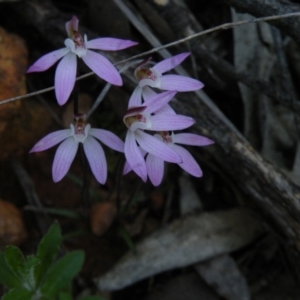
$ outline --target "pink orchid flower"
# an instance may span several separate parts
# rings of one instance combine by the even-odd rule
[[[107,178],[107,164],[104,152],[102,146],[95,140],[97,139],[107,146],[119,152],[124,152],[124,142],[115,135],[107,130],[91,128],[90,124],[86,124],[85,119],[85,115],[75,116],[75,125],[71,124],[69,129],[60,130],[49,134],[43,138],[31,149],[30,153],[43,151],[52,147],[61,142],[61,143],[56,152],[52,168],[53,181],[56,182],[60,181],[67,173],[76,155],[79,143],[83,143],[83,148],[88,160],[92,172],[99,183],[104,184]]]
[[[90,49],[113,51],[121,50],[137,44],[138,43],[132,41],[113,38],[99,38],[88,41],[86,35],[84,35],[84,39],[78,31],[79,20],[74,15],[71,20],[66,23],[66,30],[69,37],[65,41],[65,46],[67,47],[49,53],[43,56],[34,63],[27,71],[27,73],[34,72],[41,72],[47,70],[59,60],[62,58],[57,67],[55,74],[55,91],[57,100],[60,106],[61,105],[65,104],[70,95],[75,83],[77,68],[77,56],[83,60],[87,66],[101,78],[110,83],[118,86],[122,86],[122,78],[117,70],[107,58],[100,54],[89,50]]]
[[[215,142],[203,136],[195,134],[187,133],[181,133],[177,134],[166,132],[160,132],[153,136],[162,141],[170,147],[177,153],[181,156],[182,162],[177,164],[188,173],[196,177],[202,177],[202,171],[199,165],[188,151],[184,148],[175,144],[182,144],[196,146],[204,146],[209,145]],[[143,149],[139,148],[144,158],[147,155],[146,162],[147,172],[150,180],[154,186],[158,186],[162,181],[164,173],[164,160],[158,157],[151,154],[147,154]],[[127,160],[123,170],[123,175],[125,175],[132,170]]]
[[[134,73],[136,78],[138,82],[138,85],[133,92],[129,101],[129,107],[134,106],[140,106],[142,102],[142,97],[146,102],[153,94],[153,90],[150,88],[156,88],[161,90],[165,90],[181,92],[185,92],[198,90],[203,88],[204,84],[198,80],[184,76],[171,74],[164,75],[162,74],[174,68],[178,65],[190,55],[190,53],[183,53],[164,60],[158,63],[151,68],[143,67],[148,63],[149,59],[141,63],[136,69]]]
[[[142,153],[137,144],[145,151],[165,161],[176,163],[181,163],[182,159],[180,155],[162,141],[144,131],[144,130],[155,131],[168,131],[184,129],[194,124],[195,120],[192,118],[175,114],[153,114],[170,101],[176,93],[175,91],[168,91],[156,95],[147,101],[147,106],[130,107],[124,116],[123,120],[128,129],[125,141],[124,153],[129,165],[139,177],[141,177],[143,181],[147,181],[147,169],[143,154]]]
[[[204,146],[209,145],[214,143],[213,141],[207,138],[200,135],[188,133],[182,133],[176,134],[172,133],[166,132],[160,132],[154,136],[162,141],[177,153],[182,158],[182,162],[177,164],[188,173],[196,177],[202,177],[202,171],[200,167],[196,161],[190,153],[184,148],[176,144],[180,144],[196,146]],[[158,186],[161,182],[163,178],[164,170],[164,160],[159,157],[153,155],[149,153],[146,159],[146,163],[148,175],[150,180],[154,186]]]

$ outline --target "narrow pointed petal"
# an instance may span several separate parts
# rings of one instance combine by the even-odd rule
[[[112,84],[117,86],[121,86],[123,84],[122,79],[119,73],[115,67],[114,67],[110,61],[100,54],[89,50],[87,50],[86,55],[82,57],[83,60],[90,69],[98,76],[104,80]]]
[[[181,157],[165,143],[155,137],[148,134],[140,130],[136,130],[135,135],[136,139],[140,146],[142,148],[147,152],[164,160],[165,161],[176,163],[181,163],[182,161]]]
[[[102,129],[91,128],[89,131],[89,135],[91,135],[96,138],[100,140],[102,143],[111,148],[114,150],[124,153],[124,142],[117,136],[111,132],[106,130]]]
[[[124,165],[123,171],[123,175],[125,175],[129,173],[131,170],[132,172],[132,169],[129,164],[127,160],[126,161]]]
[[[160,88],[163,90],[171,90],[181,92],[193,91],[198,90],[204,87],[204,84],[198,80],[184,76],[178,75],[164,75],[160,78],[161,82]]]
[[[73,89],[75,84],[77,65],[77,58],[75,54],[73,53],[69,53],[61,60],[57,67],[55,75],[55,92],[57,100],[59,105],[64,105],[67,101]]]
[[[196,122],[193,118],[186,116],[174,114],[157,114],[153,116],[151,116],[151,129],[149,130],[158,131],[164,131],[181,130],[187,128],[191,126]]]
[[[176,113],[173,109],[173,108],[168,104],[164,106],[154,113],[157,115],[158,114],[171,114],[175,115]]]
[[[59,143],[64,140],[71,136],[71,130],[69,129],[63,129],[65,130],[61,130],[53,132],[49,134],[43,138],[38,142],[34,145],[34,146],[30,151],[30,153],[43,151],[48,149]]]
[[[145,86],[142,90],[142,96],[145,102],[146,102],[157,94],[155,91],[148,86]]]
[[[53,65],[61,58],[70,52],[71,51],[67,48],[63,48],[49,53],[45,55],[40,58],[31,66],[29,68],[27,71],[27,73],[34,72],[40,72],[44,71],[48,69]]]
[[[107,164],[105,156],[103,149],[99,143],[92,137],[88,136],[85,140],[83,144],[84,151],[88,160],[91,170],[98,182],[102,184],[105,184],[107,177]]]
[[[73,36],[73,31],[78,31],[79,20],[78,19],[76,16],[73,16],[71,20],[67,22],[66,23],[65,25],[68,36],[71,37]]]
[[[151,100],[151,98],[158,94],[150,88],[151,87],[145,86],[143,89],[143,93],[142,93],[145,103],[145,105],[147,105],[147,101]],[[175,112],[169,104],[166,104],[158,110],[153,113],[157,114],[176,114]]]
[[[74,137],[70,137],[64,141],[58,148],[56,152],[52,168],[52,171],[53,181],[56,182],[60,181],[66,174],[68,172],[77,152],[78,147],[78,143],[75,141]]]
[[[145,182],[146,182],[147,178],[147,170],[145,161],[141,152],[136,143],[135,136],[134,132],[128,131],[126,136],[125,143],[125,156],[130,166],[139,177]]]
[[[131,171],[132,171],[132,169],[127,160],[126,161],[124,165],[123,171],[123,175],[125,175]],[[140,150],[143,157],[146,157],[144,156],[148,153],[147,152],[143,150],[143,149],[139,147],[139,151]]]
[[[128,108],[133,107],[141,106],[142,104],[142,93],[143,89],[141,87],[137,86],[134,90],[129,100],[128,107]]]
[[[138,43],[133,41],[120,39],[114,38],[96,38],[98,39],[94,39],[87,42],[87,48],[92,49],[104,50],[109,51],[116,51],[120,50],[125,49],[132,46],[137,45]]]
[[[169,146],[176,151],[182,158],[183,162],[179,164],[178,165],[184,170],[190,174],[196,177],[202,177],[203,174],[201,169],[197,162],[196,161],[188,151],[182,147],[177,145],[172,144]]]
[[[153,96],[152,98],[148,99],[146,106],[147,106],[145,110],[144,109],[144,113],[148,113],[150,114],[155,112],[161,108],[169,102],[175,96],[176,92],[174,91],[165,91],[167,92],[160,93]]]
[[[204,146],[212,144],[215,142],[203,136],[195,134],[189,133],[181,133],[179,134],[175,134],[173,138],[173,142],[175,143],[188,145],[199,146]]]
[[[186,53],[182,53],[172,57],[164,60],[155,65],[152,69],[153,69],[161,74],[170,70],[174,68],[178,65],[190,55],[190,53],[188,52]]]
[[[148,154],[147,158],[146,159],[146,164],[150,181],[151,181],[154,186],[158,186],[162,181],[164,173],[164,162],[161,158]]]

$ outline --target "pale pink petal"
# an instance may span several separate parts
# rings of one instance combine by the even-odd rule
[[[27,73],[34,72],[40,72],[44,71],[48,69],[57,62],[57,61],[71,51],[67,48],[63,48],[49,53],[45,55],[40,58],[31,66],[29,68],[27,71]]]
[[[71,133],[71,130],[69,129],[63,129],[65,130],[61,130],[53,132],[47,135],[34,145],[34,146],[30,151],[30,153],[43,151],[48,149],[59,143],[69,137],[70,137]]]
[[[178,133],[180,134],[175,134],[173,138],[173,142],[175,143],[188,145],[199,146],[204,146],[209,145],[214,143],[215,142],[203,136],[195,134],[189,133]]]
[[[190,53],[188,52],[186,53],[182,53],[172,57],[164,60],[155,65],[152,69],[153,69],[161,74],[170,70],[174,68],[178,65],[190,55]]]
[[[150,99],[157,94],[155,91],[148,86],[145,86],[142,90],[142,96],[145,102],[146,102]]]
[[[132,107],[141,106],[142,104],[142,88],[138,86],[134,89],[134,90],[129,100],[128,107],[128,108]]]
[[[149,153],[146,159],[146,163],[148,174],[150,180],[154,186],[158,186],[162,181],[164,173],[164,161],[160,158],[150,154]]]
[[[127,160],[126,161],[124,165],[123,171],[123,175],[125,175],[129,173],[131,170],[132,172],[132,169],[129,164]]]
[[[160,88],[163,90],[171,90],[181,92],[193,91],[198,90],[204,87],[204,84],[198,80],[184,76],[178,75],[163,75],[160,79],[161,83]]]
[[[144,88],[143,86],[143,91],[142,95],[144,99],[145,103],[146,106],[147,102],[147,101],[151,100],[152,97],[158,94],[149,87],[150,86],[145,86]],[[176,114],[176,113],[169,104],[166,104],[158,110],[153,113],[157,114]]]
[[[82,57],[83,60],[90,69],[97,75],[104,80],[114,85],[120,86],[123,84],[122,79],[119,73],[115,67],[113,66],[111,62],[102,55],[93,51],[87,50],[86,55]]]
[[[190,174],[196,177],[200,177],[203,175],[202,171],[200,167],[196,161],[188,151],[182,147],[177,145],[171,144],[170,143],[170,147],[176,151],[181,157],[183,161],[182,163],[178,164],[180,167]]]
[[[174,91],[165,91],[167,92],[160,93],[155,95],[149,99],[148,100],[145,104],[147,106],[145,110],[144,109],[144,113],[148,113],[150,114],[155,112],[161,108],[165,105],[175,96],[176,92]]]
[[[124,165],[123,174],[124,175],[125,175],[131,171],[132,171],[132,169],[127,160],[126,161]],[[141,152],[141,153],[143,157],[148,153],[142,149],[143,148],[138,147]]]
[[[124,142],[117,136],[111,132],[106,130],[102,129],[91,128],[89,131],[89,134],[98,139],[104,144],[112,149],[123,153],[124,151]]]
[[[147,170],[145,161],[141,152],[136,143],[135,136],[134,132],[128,131],[126,136],[125,143],[125,156],[130,166],[137,175],[145,182],[146,182],[147,178]]]
[[[90,49],[94,49],[110,51],[116,51],[120,50],[125,49],[132,46],[137,45],[138,43],[133,41],[120,39],[114,38],[96,38],[98,39],[94,39],[87,42],[87,48]]]
[[[73,16],[71,20],[67,22],[66,23],[65,25],[67,33],[69,37],[72,37],[73,33],[73,31],[78,31],[79,20],[78,19],[76,16]]]
[[[164,131],[181,130],[187,128],[191,126],[196,122],[193,118],[186,116],[174,114],[159,114],[151,116],[151,129],[148,130],[159,131]]]
[[[104,152],[100,144],[92,137],[88,136],[83,143],[84,152],[85,152],[87,158],[92,172],[99,183],[104,184],[105,184],[107,177],[107,164]]]
[[[170,162],[179,163],[183,162],[180,156],[166,144],[161,141],[155,137],[148,134],[140,130],[136,130],[135,135],[136,139],[140,146],[142,148],[147,152],[164,160]]]
[[[164,106],[154,113],[157,115],[158,114],[176,114],[176,113],[173,109],[169,104],[168,104]]]
[[[72,163],[75,157],[78,147],[78,142],[75,141],[74,137],[70,137],[61,143],[56,152],[52,168],[52,171],[53,181],[56,182],[60,181],[66,174],[69,170]]]
[[[77,59],[76,54],[72,53],[69,53],[61,60],[57,67],[55,75],[55,92],[57,100],[59,105],[64,105],[67,101],[73,89],[75,84],[77,65]]]

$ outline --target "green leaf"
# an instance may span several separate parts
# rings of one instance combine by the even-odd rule
[[[11,246],[7,246],[4,252],[5,259],[8,265],[17,277],[22,281],[23,279],[24,269],[25,259],[22,253],[18,247],[10,245]]]
[[[66,255],[54,264],[47,273],[44,281],[41,288],[41,293],[46,296],[53,297],[57,297],[58,293],[68,284],[70,283],[73,278],[77,275],[81,268],[83,264],[84,260],[84,255],[83,251],[74,251]]]
[[[68,293],[62,292],[64,293],[60,293],[59,296],[59,300],[72,300],[72,296]]]
[[[0,252],[0,283],[10,288],[21,288],[22,286],[22,284],[19,278],[16,276],[7,263],[5,259],[4,253]]]
[[[28,290],[34,290],[36,286],[36,284],[34,274],[34,267],[38,265],[40,261],[39,259],[33,256],[29,256],[25,259],[20,249],[14,246],[7,246],[4,253],[6,262],[11,269],[15,275],[21,282],[23,287]]]
[[[24,288],[25,287],[26,287],[31,290],[35,290],[36,289],[38,285],[36,281],[35,272],[36,267],[39,265],[40,265],[40,259],[34,256],[27,256],[24,264],[23,275],[23,281],[25,284]]]
[[[12,289],[5,294],[1,299],[2,300],[31,300],[33,295],[34,295],[34,292],[19,288],[14,288],[16,289]]]
[[[56,257],[60,248],[61,241],[62,239],[60,227],[58,223],[54,223],[50,228],[45,236],[44,236],[39,244],[37,251],[37,257],[40,261],[40,264],[36,265],[35,270],[35,276],[37,287],[41,282],[45,274],[49,268],[52,264]]]

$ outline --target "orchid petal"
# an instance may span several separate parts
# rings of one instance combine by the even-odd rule
[[[103,149],[99,143],[92,137],[88,136],[85,140],[83,144],[84,151],[88,160],[91,170],[98,182],[102,184],[105,184],[107,177],[107,164],[105,156]]]
[[[170,70],[174,68],[187,58],[190,54],[189,52],[185,53],[182,53],[172,57],[166,59],[156,64],[152,69],[153,69],[161,74]]]
[[[138,43],[133,41],[120,39],[114,38],[99,38],[95,39],[88,41],[86,46],[90,49],[94,49],[110,51],[116,51],[120,50],[125,49],[132,46],[137,45]]]
[[[60,62],[57,67],[55,75],[55,92],[57,100],[59,105],[64,105],[67,101],[73,89],[75,84],[77,65],[77,58],[75,54],[73,53],[68,53]]]
[[[73,161],[75,157],[78,147],[78,142],[75,141],[74,137],[70,137],[63,142],[61,143],[56,152],[52,168],[52,171],[53,181],[56,182],[60,181],[66,174],[70,168],[71,164]]]
[[[147,170],[145,161],[141,152],[136,143],[135,136],[134,132],[128,131],[126,136],[125,143],[125,149],[124,147],[125,156],[129,164],[136,174],[145,182],[146,182],[147,178]]]
[[[148,86],[144,86],[146,87],[143,87],[142,91],[142,95],[145,102],[146,102],[157,94],[157,93]]]
[[[145,110],[144,109],[144,113],[149,113],[149,114],[153,113],[161,108],[165,105],[175,96],[176,92],[174,91],[165,91],[167,92],[160,93],[153,96],[152,98],[148,99],[146,106],[147,106]]]
[[[179,130],[187,128],[191,126],[196,122],[193,118],[186,116],[174,114],[158,114],[156,115],[151,116],[151,129],[149,130],[158,131],[166,131]]]
[[[129,108],[132,107],[141,106],[142,104],[142,91],[143,91],[141,87],[137,86],[134,90],[129,100],[128,106]]]
[[[149,153],[146,159],[146,164],[150,181],[151,181],[154,186],[158,186],[162,181],[164,173],[164,161],[160,158],[150,154]]]
[[[127,160],[126,161],[124,165],[123,171],[123,175],[125,175],[129,173],[131,170],[132,172],[132,169]]]
[[[71,133],[71,130],[69,129],[63,129],[65,130],[61,130],[53,132],[49,134],[44,137],[38,142],[34,145],[34,146],[30,151],[30,153],[43,151],[48,149],[59,143],[69,137],[70,137]]]
[[[175,134],[173,138],[173,142],[175,143],[188,145],[199,146],[204,146],[209,145],[214,143],[215,142],[203,136],[195,134],[189,133],[181,133],[179,134]]]
[[[165,90],[171,90],[181,92],[193,91],[198,90],[204,87],[204,84],[198,80],[184,76],[178,75],[164,75],[160,78],[161,82],[160,89]]]
[[[122,79],[119,73],[109,60],[102,55],[98,53],[88,50],[87,49],[86,55],[82,57],[83,60],[90,69],[97,75],[104,80],[112,84],[117,86],[121,86],[123,84]]]
[[[164,160],[165,161],[176,163],[181,163],[182,161],[181,157],[173,150],[167,145],[160,140],[155,137],[148,134],[140,130],[136,130],[135,135],[136,139],[140,146],[142,148],[147,152]]]
[[[171,144],[170,143],[170,147],[176,151],[181,157],[183,161],[182,163],[178,164],[181,168],[190,174],[196,177],[200,177],[203,175],[202,171],[200,167],[196,161],[188,151],[182,147],[177,145]]]
[[[92,128],[89,130],[89,134],[98,139],[104,144],[112,149],[123,153],[124,151],[124,142],[117,136],[111,132],[103,129],[98,129]]]
[[[143,88],[143,92],[142,94],[146,105],[148,100],[149,100],[154,96],[158,94],[150,88],[151,87],[146,86]],[[167,104],[158,110],[153,113],[157,114],[176,114],[176,113],[172,108],[170,105]]]
[[[48,69],[57,62],[57,61],[71,51],[67,48],[63,48],[49,53],[45,55],[40,58],[31,66],[29,68],[27,71],[27,73],[34,72],[40,72],[44,71]]]
[[[126,161],[124,165],[123,171],[123,175],[125,175],[131,171],[132,171],[132,169],[127,160]],[[140,147],[138,147],[143,157],[148,153],[145,151]]]
[[[79,20],[78,19],[76,16],[73,16],[71,20],[67,22],[66,23],[65,25],[68,36],[71,37],[73,36],[73,32],[76,31],[78,31]]]
[[[164,106],[154,113],[157,115],[158,114],[176,114],[176,113],[173,109],[169,104],[168,104]]]

